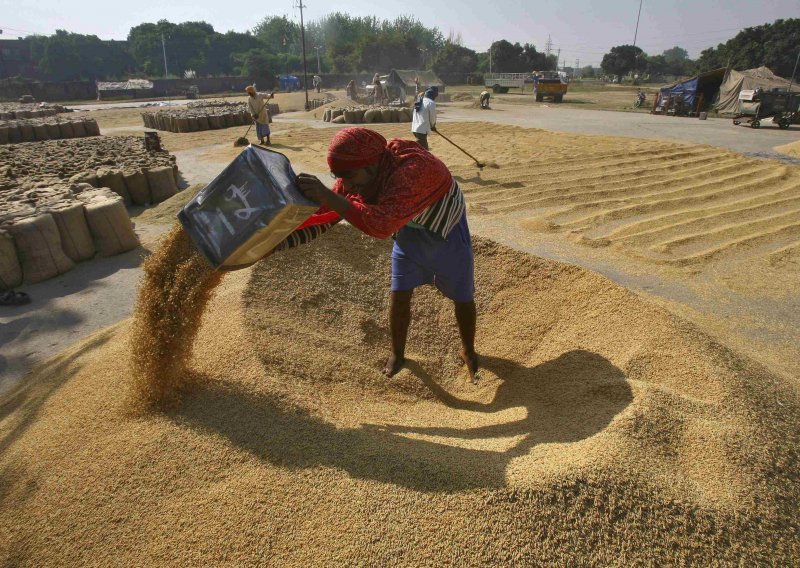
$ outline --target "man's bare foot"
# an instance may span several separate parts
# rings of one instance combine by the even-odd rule
[[[478,371],[479,369],[479,360],[478,356],[475,352],[469,353],[464,351],[461,355],[463,362],[467,366],[467,370],[469,374],[470,379],[473,384],[477,384],[479,379]]]
[[[399,356],[392,354],[387,361],[383,369],[383,373],[388,377],[391,377],[401,370],[405,363],[405,357]]]

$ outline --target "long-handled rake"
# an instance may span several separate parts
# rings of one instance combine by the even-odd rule
[[[466,155],[473,160],[476,164],[478,168],[482,170],[487,164],[480,161],[466,151],[443,134],[436,128],[435,132]]]

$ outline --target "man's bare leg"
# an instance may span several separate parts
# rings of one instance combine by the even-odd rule
[[[390,377],[397,373],[403,366],[405,362],[404,355],[408,331],[411,319],[411,300],[414,289],[406,291],[391,292],[389,322],[391,334],[392,353],[383,369],[383,373],[388,377]]]
[[[468,302],[454,302],[455,312],[462,344],[462,358],[467,367],[470,378],[473,383],[477,383],[477,375],[479,362],[474,346],[476,327],[476,309],[474,301]]]

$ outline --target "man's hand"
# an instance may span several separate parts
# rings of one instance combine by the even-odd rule
[[[312,175],[302,173],[297,176],[296,180],[298,187],[305,197],[320,204],[327,204],[328,200],[328,196],[332,193],[318,178]]]

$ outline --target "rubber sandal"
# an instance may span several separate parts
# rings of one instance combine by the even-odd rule
[[[0,306],[9,306],[24,305],[31,302],[31,298],[27,293],[21,292],[16,292],[12,290],[9,290],[1,295],[0,296]]]

